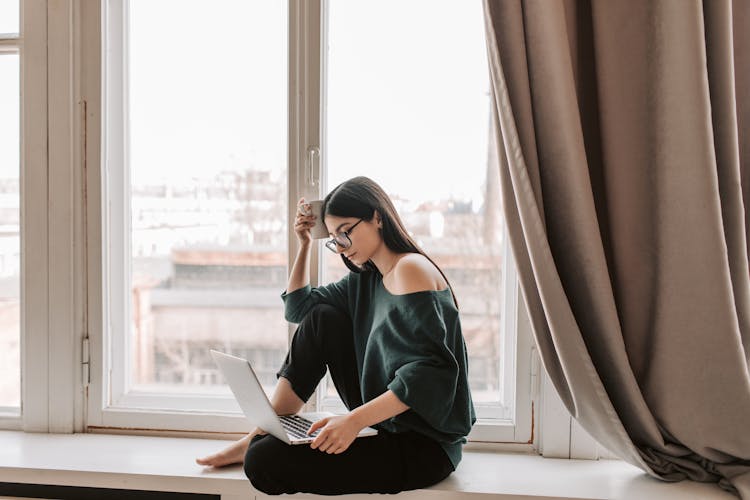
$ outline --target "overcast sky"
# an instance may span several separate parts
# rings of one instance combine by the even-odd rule
[[[353,175],[369,175],[391,192],[418,199],[454,197],[479,199],[485,170],[489,105],[486,53],[480,0],[330,0],[327,109],[329,182],[332,186]],[[286,167],[287,2],[276,0],[131,0],[131,159],[134,183],[157,182],[165,178],[213,177],[218,171],[249,168],[276,169],[282,175]],[[14,175],[18,166],[17,143],[17,57],[0,55],[0,176]],[[0,0],[0,33],[6,24],[8,8],[13,9],[18,1]]]

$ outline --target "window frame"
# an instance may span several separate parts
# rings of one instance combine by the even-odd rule
[[[499,408],[495,405],[475,404],[477,421],[468,437],[469,441],[479,442],[532,444],[534,438],[532,426],[534,407],[532,403],[532,379],[537,380],[531,370],[539,366],[532,363],[532,349],[533,341],[526,309],[519,297],[520,291],[516,268],[509,242],[509,238],[504,223],[503,252],[503,273],[501,286],[503,299],[502,323],[500,333],[502,351],[506,353],[503,357],[503,362],[511,365],[515,382],[509,377],[501,376],[504,401],[512,400],[511,408]],[[327,105],[326,79],[328,64],[325,48],[328,44],[328,0],[319,0],[321,4],[320,34],[317,38],[321,44],[315,54],[320,60],[311,62],[313,66],[320,68],[320,116],[318,120],[321,125],[321,163],[325,166],[327,157],[326,114]],[[319,407],[321,411],[342,412],[347,411],[339,398],[327,396],[327,382],[325,377],[316,392],[315,403],[308,405],[311,411]],[[319,276],[323,276],[323,260],[313,260],[311,266]],[[290,250],[290,269],[294,259],[294,253]],[[327,185],[326,180],[321,177],[321,186]],[[507,374],[507,370],[501,369],[500,374]],[[515,336],[508,333],[515,332]]]
[[[83,3],[83,10],[91,9],[90,20],[98,18],[105,27],[106,41],[99,32],[100,53],[91,53],[87,60],[91,74],[103,74],[100,100],[106,107],[97,110],[102,118],[101,155],[96,164],[102,163],[101,178],[92,180],[91,186],[99,189],[102,210],[98,213],[95,206],[89,206],[89,220],[94,234],[101,234],[100,245],[90,247],[94,254],[89,263],[89,287],[100,292],[89,296],[98,311],[91,325],[91,376],[87,405],[87,430],[138,428],[145,431],[181,431],[191,433],[231,434],[248,432],[248,424],[231,394],[199,396],[135,391],[125,392],[125,382],[129,377],[124,356],[113,356],[112,352],[128,352],[126,330],[120,326],[130,324],[129,313],[130,301],[126,299],[126,284],[129,279],[130,252],[128,223],[130,210],[126,188],[129,184],[125,169],[127,149],[126,124],[127,95],[124,82],[127,74],[127,0],[105,0],[101,6]],[[303,101],[299,87],[303,82],[296,74],[301,57],[296,53],[304,43],[293,46],[290,33],[289,62],[289,130],[301,129],[298,117],[306,111],[295,108]],[[298,188],[303,153],[298,155],[300,136],[289,135],[288,186]],[[288,12],[290,29],[305,25],[305,2],[290,1]],[[96,89],[92,89],[92,97],[96,97]],[[163,409],[166,400],[170,409]],[[109,54],[106,59],[99,54]]]
[[[247,423],[230,396],[190,396],[186,395],[124,392],[124,381],[127,374],[123,356],[113,357],[112,352],[128,352],[123,326],[130,324],[125,284],[129,273],[129,251],[127,223],[129,211],[129,200],[125,190],[127,174],[124,170],[127,138],[124,110],[128,107],[124,92],[127,6],[126,0],[106,0],[102,2],[82,2],[82,36],[91,40],[83,47],[85,92],[89,115],[101,118],[101,133],[93,135],[91,125],[87,136],[89,165],[103,165],[102,169],[88,169],[85,174],[87,190],[86,220],[87,303],[91,379],[87,388],[85,430],[121,429],[162,430],[220,434],[248,432]],[[322,48],[326,46],[326,0],[289,0],[288,129],[288,218],[292,220],[299,196],[313,199],[322,197],[321,186],[325,186],[325,121],[325,97],[323,76],[327,67]],[[532,357],[530,327],[522,301],[518,300],[519,289],[508,241],[505,236],[504,318],[502,336],[504,350],[512,352],[516,383],[514,387],[505,384],[504,390],[511,393],[515,403],[515,412],[507,419],[479,419],[469,437],[469,441],[533,445]],[[323,272],[320,245],[313,245],[310,284],[317,287]],[[290,227],[288,238],[288,265],[291,269],[297,250],[297,241]],[[306,410],[330,406],[320,392],[306,404]],[[289,323],[288,334],[290,341],[296,326]],[[101,24],[106,27],[106,40],[102,39]],[[162,409],[165,400],[169,400],[170,410]],[[516,330],[516,338],[505,333]],[[101,83],[95,77],[101,74]]]
[[[0,428],[37,432],[71,432],[82,427],[83,411],[83,396],[80,383],[81,353],[76,346],[83,331],[82,278],[83,262],[77,244],[81,235],[81,204],[80,177],[82,109],[78,91],[77,25],[78,11],[76,2],[69,0],[51,3],[23,0],[19,2],[20,32],[0,39],[0,51],[18,53],[20,62],[20,252],[21,256],[20,297],[20,351],[21,407],[0,412]]]

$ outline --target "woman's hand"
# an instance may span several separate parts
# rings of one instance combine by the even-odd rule
[[[318,429],[322,429],[311,444],[311,448],[316,449],[329,454],[339,454],[344,452],[351,444],[359,433],[365,426],[360,425],[350,414],[346,415],[327,417],[313,423],[308,432],[310,435]]]
[[[294,229],[297,237],[301,244],[309,244],[312,242],[312,238],[310,229],[314,226],[316,217],[311,214],[310,209],[310,205],[305,203],[305,200],[303,196],[298,202],[295,220]],[[309,213],[312,215],[307,215]]]

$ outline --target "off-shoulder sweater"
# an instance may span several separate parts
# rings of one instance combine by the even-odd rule
[[[439,441],[455,468],[461,460],[462,446],[476,418],[469,388],[467,354],[459,317],[450,288],[435,291],[431,290],[395,295],[386,289],[378,272],[366,271],[361,273],[350,273],[337,282],[313,288],[309,284],[288,294],[285,290],[281,295],[285,306],[285,318],[292,323],[299,323],[313,306],[319,303],[329,304],[347,313],[353,321],[354,343],[363,402],[367,403],[390,389],[410,409],[375,426],[390,432],[415,431]]]

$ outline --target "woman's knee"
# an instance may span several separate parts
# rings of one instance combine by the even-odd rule
[[[313,342],[323,353],[329,345],[338,345],[343,338],[350,338],[353,327],[351,319],[347,313],[329,304],[316,304],[308,312],[300,325],[297,333]]]
[[[347,326],[351,327],[351,319],[347,313],[329,304],[320,303],[313,306],[307,314],[305,320],[311,321],[318,325],[323,325],[327,326],[331,324],[335,324],[338,326]]]

